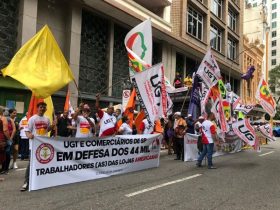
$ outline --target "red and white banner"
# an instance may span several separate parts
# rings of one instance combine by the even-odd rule
[[[270,124],[264,124],[266,125],[258,126],[258,129],[262,135],[266,138],[267,138],[272,141],[275,141],[275,138],[273,136],[273,132],[272,128]]]
[[[225,132],[229,131],[229,128],[227,123],[226,120],[224,111],[223,106],[221,103],[221,102],[220,98],[216,98],[216,99],[213,104],[211,110],[211,112],[213,112],[215,116],[216,120],[216,124],[218,128],[219,128],[221,132],[225,133]]]
[[[237,106],[241,100],[240,96],[239,96],[233,92],[230,92],[228,96],[229,96],[230,101],[232,105],[232,109],[234,110]]]
[[[263,108],[270,116],[274,117],[276,113],[276,104],[271,92],[266,81],[265,81],[263,77],[262,78],[258,86],[256,94],[256,98],[259,102],[259,103]]]
[[[256,106],[254,105],[246,105],[238,103],[234,110],[235,111],[240,111],[246,115]]]
[[[197,73],[206,84],[209,88],[210,88],[216,84],[221,77],[221,75],[220,70],[216,61],[214,57],[211,52],[211,49],[209,49],[202,61],[197,71]]]
[[[122,109],[123,112],[126,108],[127,104],[129,100],[131,91],[129,90],[123,90],[122,99],[122,107],[123,111]]]
[[[103,138],[64,138],[54,139],[46,137],[36,137],[32,142],[30,169],[30,190],[36,190],[56,186],[84,181],[108,177],[114,175],[126,173],[155,167],[159,166],[160,147],[162,136],[159,134],[151,134],[147,135],[128,135],[114,136]]]
[[[136,90],[137,95],[141,106],[144,111],[150,126],[154,125],[155,120],[157,120],[161,117],[165,117],[167,112],[167,95],[165,86],[164,75],[164,71],[162,63],[158,63],[160,64],[155,65],[146,71],[141,72],[136,74],[132,77],[132,82]]]
[[[244,141],[248,144],[252,146],[255,145],[256,139],[255,129],[251,126],[249,119],[246,118],[246,119],[232,123],[232,128],[235,134],[237,135]]]
[[[209,96],[211,92],[211,91],[203,81],[201,85],[200,98],[201,110],[201,114],[204,115],[206,114],[205,108],[208,101]]]
[[[184,161],[193,161],[198,159],[198,153],[197,144],[198,138],[199,136],[194,134],[186,133],[184,137]]]

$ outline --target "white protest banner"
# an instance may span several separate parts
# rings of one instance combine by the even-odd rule
[[[264,137],[267,138],[271,141],[275,141],[275,137],[274,139],[273,134],[272,128],[270,124],[264,124],[266,125],[258,126],[258,128],[257,128]]]
[[[159,134],[150,134],[148,135],[125,135],[102,138],[64,138],[54,139],[46,137],[36,137],[32,142],[32,148],[30,168],[30,190],[36,190],[61,185],[107,177],[113,175],[126,173],[160,166],[159,165],[160,147],[162,136]]]
[[[202,115],[206,114],[205,108],[208,101],[209,96],[211,92],[211,91],[203,81],[201,85],[200,97],[201,111]]]
[[[247,114],[256,106],[254,105],[246,105],[238,103],[239,104],[235,107],[234,111],[240,111],[246,115]]]
[[[252,146],[254,145],[256,140],[256,136],[254,128],[252,127],[248,118],[246,118],[246,119],[232,123],[232,128],[236,135],[237,135],[244,141],[248,144]]]
[[[217,97],[214,102],[211,109],[211,112],[213,112],[215,116],[216,120],[217,127],[222,131],[220,132],[227,132],[229,129],[228,125],[226,121],[224,110],[222,105],[221,104],[221,99]]]
[[[151,66],[152,62],[152,31],[151,20],[149,19],[134,27],[131,31],[129,31],[125,38],[124,44],[125,44],[128,53],[128,57],[130,62],[130,74],[132,75],[136,73],[137,72],[139,72],[143,71]]]
[[[221,77],[221,75],[220,70],[216,61],[214,57],[211,52],[211,49],[209,49],[202,61],[197,71],[197,73],[206,84],[209,88],[210,88],[216,84]]]
[[[135,88],[141,107],[145,113],[147,119],[151,128],[153,127],[155,121],[162,117],[166,116],[167,110],[167,95],[165,87],[164,78],[164,72],[162,63],[152,66],[149,70],[145,71],[135,74],[132,78],[132,82]]]
[[[266,81],[265,81],[263,77],[261,79],[256,92],[256,98],[259,102],[259,103],[263,108],[270,116],[274,117],[276,113],[276,104],[271,92]]]
[[[184,137],[184,161],[195,161],[198,159],[199,155],[197,145],[198,138],[199,136],[194,134],[186,133]],[[215,145],[215,150],[217,150],[213,153],[213,157],[220,156],[218,155],[223,155],[226,153],[235,153],[241,151],[242,143],[241,145],[241,141],[236,135],[234,136],[236,137],[227,139],[226,142],[223,143],[219,145],[220,146]],[[227,133],[226,136],[228,136]]]
[[[184,161],[193,161],[198,159],[198,154],[197,143],[199,135],[192,134],[188,133],[186,133],[184,137]]]
[[[241,99],[240,96],[239,96],[232,91],[233,92],[230,92],[228,96],[229,96],[229,99],[232,105],[232,108],[233,110],[236,109],[236,108],[239,103]]]
[[[122,109],[123,112],[126,108],[127,104],[129,100],[131,91],[129,90],[123,90],[122,99],[122,107],[123,111]]]

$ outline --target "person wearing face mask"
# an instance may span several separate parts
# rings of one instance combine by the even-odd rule
[[[81,138],[93,137],[95,133],[95,123],[94,119],[90,117],[90,113],[91,113],[90,107],[87,104],[83,104],[85,105],[79,107],[77,111],[74,113],[73,118],[76,122],[76,129],[77,127],[76,133],[76,137]]]

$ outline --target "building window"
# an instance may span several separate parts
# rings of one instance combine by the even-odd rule
[[[272,28],[276,28],[277,26],[277,22],[275,21],[276,22],[272,22]]]
[[[272,50],[271,53],[272,56],[276,56],[276,50]]]
[[[220,18],[222,18],[222,0],[212,0],[211,10],[214,14]]]
[[[277,8],[277,3],[273,3],[272,6],[272,10],[278,9]]]
[[[228,39],[228,58],[232,59],[230,60],[235,60],[236,58],[236,46],[237,46],[236,42],[230,39]]]
[[[212,48],[220,52],[221,52],[222,38],[222,33],[220,29],[215,26],[211,24],[210,35],[210,44]]]
[[[277,17],[277,13],[275,12],[273,13],[272,14],[272,19],[276,19]]]
[[[228,15],[228,25],[233,31],[237,31],[236,30],[237,16],[233,11],[229,10]]]
[[[276,65],[276,59],[272,59],[271,61],[271,65]]]
[[[203,28],[203,16],[199,13],[193,9],[191,8],[189,8],[188,11],[188,33],[201,40],[202,40]]]
[[[276,37],[277,35],[277,31],[272,31],[272,38]]]
[[[277,45],[277,41],[275,40],[274,39],[271,43],[272,47],[275,47]]]

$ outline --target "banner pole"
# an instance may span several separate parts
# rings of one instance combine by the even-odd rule
[[[188,95],[191,88],[189,88],[183,102],[180,112],[182,113],[183,108],[186,101]]]

